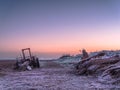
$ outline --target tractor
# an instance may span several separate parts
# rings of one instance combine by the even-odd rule
[[[22,57],[21,58],[17,58],[14,69],[20,69],[20,70],[24,68],[24,70],[27,69],[28,70],[32,70],[32,68],[39,68],[40,66],[39,61],[37,57],[32,55],[31,52],[30,48],[24,48],[26,49],[22,49]],[[28,55],[29,56],[26,55],[27,53]]]

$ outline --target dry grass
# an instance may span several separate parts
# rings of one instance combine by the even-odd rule
[[[13,71],[13,65],[15,64],[15,60],[0,60],[0,77],[3,76],[7,75],[8,74]]]
[[[47,64],[44,65],[44,68],[61,68],[62,66],[58,63],[49,61],[45,63]]]
[[[0,77],[3,76],[5,76],[7,74],[0,72]]]
[[[12,68],[15,62],[15,60],[0,60],[0,69],[3,69]]]

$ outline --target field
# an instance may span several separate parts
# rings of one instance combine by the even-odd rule
[[[106,85],[99,82],[95,76],[80,76],[75,74],[74,69],[70,64],[70,66],[65,63],[64,64],[64,65],[58,61],[53,60],[53,61],[44,60],[40,61],[41,67],[41,68],[34,69],[31,71],[16,71],[12,69],[15,61],[6,60],[4,61],[0,61],[0,90],[119,90],[119,86],[110,85]]]

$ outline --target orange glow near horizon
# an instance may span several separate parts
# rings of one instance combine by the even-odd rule
[[[36,0],[38,1],[30,0],[20,0],[20,2],[16,1],[18,0],[12,1],[8,0],[8,2],[4,1],[5,0],[0,1],[0,54],[0,58],[3,57],[10,56],[9,54],[17,52],[21,52],[21,49],[26,48],[31,48],[31,52],[35,52],[45,56],[45,52],[49,57],[48,53],[52,54],[77,54],[82,53],[78,50],[86,49],[87,52],[91,52],[105,50],[119,50],[120,48],[120,40],[119,42],[120,34],[120,0],[114,0],[116,1],[110,0],[105,1],[99,0],[99,2],[95,0],[92,2],[89,0],[85,1],[79,0],[73,2],[72,0],[59,0],[59,3],[55,0],[52,1],[48,0]],[[5,54],[7,53],[8,55]]]
[[[105,46],[107,47],[103,46],[105,47],[100,46],[96,47],[98,46],[88,47],[64,47],[60,46],[62,47],[56,47],[58,46],[54,47],[56,46],[50,47],[42,47],[44,46],[40,47],[36,47],[32,46],[31,47],[27,46],[29,47],[25,46],[27,47],[20,47],[9,48],[1,50],[1,51],[6,52],[19,52],[22,51],[20,50],[24,48],[28,48],[28,47],[32,49],[31,50],[32,52],[45,53],[52,53],[67,54],[76,54],[81,53],[80,50],[85,49],[88,51],[86,52],[91,52],[105,50],[119,50],[119,46],[118,48],[116,47],[112,48],[114,47],[109,47]]]

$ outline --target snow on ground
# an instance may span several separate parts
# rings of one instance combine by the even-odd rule
[[[96,77],[92,76],[83,76],[75,75],[73,68],[62,66],[61,65],[62,61],[60,64],[59,61],[42,61],[41,64],[41,68],[37,69],[33,69],[32,71],[23,71],[19,72],[17,71],[11,72],[7,72],[7,75],[3,76],[0,77],[0,90],[119,90],[120,86],[113,85],[107,84],[103,84],[98,81]],[[67,61],[63,61],[67,63],[68,62],[68,59],[66,59]]]
[[[120,56],[120,50],[101,50],[103,51],[93,52],[89,53],[89,56],[93,56],[101,52],[105,53],[105,55],[101,57],[97,58],[99,59],[103,59],[112,57],[117,55]]]

